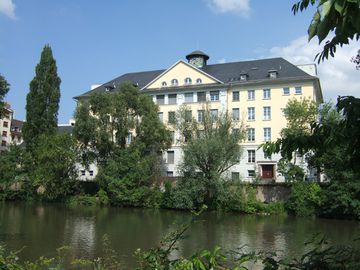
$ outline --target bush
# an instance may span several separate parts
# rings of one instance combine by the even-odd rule
[[[108,205],[109,203],[109,199],[106,192],[103,190],[101,188],[95,196],[87,195],[79,195],[70,197],[67,201],[67,205],[68,204],[71,206],[77,206],[81,205],[86,206],[91,206]]]
[[[292,214],[299,216],[313,216],[319,214],[320,208],[324,201],[324,197],[321,188],[317,183],[296,182],[292,184],[291,193],[285,205],[286,209]]]
[[[187,178],[183,177],[178,180],[174,186],[169,183],[165,185],[165,190],[163,199],[163,203],[164,207],[184,210],[187,209],[197,209],[204,203],[205,195],[205,187],[202,178]]]
[[[360,220],[360,183],[354,179],[352,182],[340,182],[334,181],[328,186],[324,188],[324,202],[321,209],[321,215],[326,217],[337,218],[352,219],[356,219]]]

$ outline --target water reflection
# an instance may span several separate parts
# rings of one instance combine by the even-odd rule
[[[68,218],[65,223],[64,234],[64,239],[65,243],[69,243],[73,247],[75,256],[79,256],[94,257],[95,253],[96,233],[96,226],[94,217],[76,217],[74,218]]]
[[[189,221],[191,214],[184,212],[120,208],[68,208],[63,205],[56,204],[29,205],[22,203],[0,203],[0,242],[5,242],[10,249],[16,250],[25,246],[29,247],[22,252],[22,257],[26,259],[34,259],[41,255],[52,256],[56,254],[56,248],[65,245],[70,245],[74,247],[75,255],[94,258],[102,255],[102,238],[104,234],[108,235],[114,248],[128,266],[134,265],[133,253],[137,248],[146,249],[156,246],[163,236],[177,228],[183,223]],[[248,251],[258,250],[279,251],[283,254],[294,256],[304,253],[305,248],[303,243],[309,240],[315,233],[321,233],[334,243],[341,244],[350,243],[359,233],[360,226],[358,222],[350,221],[298,218],[288,217],[250,216],[228,213],[207,212],[203,214],[198,222],[191,227],[187,233],[189,237],[179,242],[179,250],[172,256],[187,256],[202,248],[212,249],[216,244],[228,249],[236,249],[246,244]]]

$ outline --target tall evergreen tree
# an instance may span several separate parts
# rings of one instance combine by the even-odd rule
[[[36,75],[30,83],[30,90],[27,96],[26,111],[26,122],[23,127],[24,139],[26,143],[27,149],[31,151],[34,147],[39,136],[43,134],[55,134],[57,127],[57,120],[60,97],[60,85],[61,81],[57,73],[57,68],[55,59],[53,57],[52,51],[49,45],[45,45],[41,54],[40,62],[36,65]]]
[[[9,90],[9,86],[10,86],[4,77],[0,74],[0,117],[2,117],[3,109],[5,104],[4,104],[3,100],[5,96]]]

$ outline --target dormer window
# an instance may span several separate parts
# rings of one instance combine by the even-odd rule
[[[171,82],[172,87],[173,86],[177,86],[178,84],[178,80],[176,79],[172,79]]]
[[[240,74],[240,81],[247,81],[247,79],[248,75],[244,73],[242,74]]]
[[[202,81],[199,77],[196,81],[197,84],[201,84],[202,82]]]
[[[270,79],[274,79],[277,78],[278,73],[277,70],[269,70],[268,73],[268,75]]]
[[[192,82],[191,78],[187,77],[186,79],[185,77],[185,83],[186,85],[191,84],[192,84]]]
[[[162,87],[166,87],[167,85],[167,84],[164,80],[162,83]]]

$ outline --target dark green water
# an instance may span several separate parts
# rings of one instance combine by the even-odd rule
[[[84,208],[70,208],[60,204],[29,205],[22,203],[0,203],[0,242],[7,245],[9,249],[15,250],[26,247],[21,253],[22,259],[35,259],[41,255],[54,256],[56,248],[65,245],[72,245],[76,255],[91,258],[95,258],[101,255],[102,235],[108,234],[114,248],[129,267],[134,264],[133,252],[138,248],[146,249],[155,246],[163,236],[176,228],[178,224],[188,221],[190,217],[189,213],[164,210],[151,210],[107,207],[94,209]],[[252,216],[229,213],[217,213],[209,212],[202,215],[199,222],[192,226],[188,232],[188,238],[180,242],[178,252],[183,255],[188,255],[201,248],[211,248],[217,245],[230,249],[234,249],[246,244],[249,250],[257,250],[276,251],[292,256],[301,255],[304,251],[304,242],[308,241],[314,234],[321,233],[335,244],[352,244],[352,239],[360,236],[360,222],[349,221],[270,216]]]

